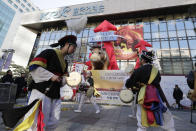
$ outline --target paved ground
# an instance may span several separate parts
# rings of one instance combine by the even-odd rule
[[[102,105],[101,108],[101,113],[99,114],[95,114],[95,110],[92,105],[88,104],[86,104],[83,108],[83,112],[81,113],[74,113],[73,110],[77,108],[77,104],[73,103],[63,103],[62,109],[61,118],[59,125],[56,131],[136,131],[137,128],[136,123],[136,119],[127,118],[130,112],[130,107],[126,106],[122,106]],[[196,124],[191,124],[190,121],[190,112],[188,111],[180,111],[174,110],[176,111],[172,111],[173,115],[174,115],[176,131],[196,131]],[[1,124],[0,127],[0,131],[5,131],[4,126]],[[196,121],[196,111],[193,116],[194,118],[195,123]],[[157,128],[152,130],[157,131]],[[2,121],[0,117],[0,124]]]

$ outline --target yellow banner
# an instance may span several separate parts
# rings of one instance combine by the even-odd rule
[[[117,91],[121,90],[124,84],[125,80],[126,78],[127,80],[128,75],[129,74],[125,72],[120,70],[93,70],[91,71],[93,76],[94,82],[94,87],[99,90]]]

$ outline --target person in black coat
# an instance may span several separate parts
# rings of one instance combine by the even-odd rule
[[[183,93],[181,89],[179,88],[177,84],[176,84],[173,92],[173,96],[176,101],[176,102],[178,105],[178,109],[182,108],[182,104],[181,106],[180,102],[183,98]]]
[[[15,82],[17,85],[17,89],[16,98],[18,98],[21,94],[22,93],[28,93],[24,91],[26,90],[23,89],[27,87],[27,83],[25,79],[25,73],[21,73],[21,76],[16,78],[15,81]]]
[[[12,72],[13,71],[9,70],[6,72],[6,76],[5,74],[1,79],[2,83],[13,83],[14,81],[12,74]]]

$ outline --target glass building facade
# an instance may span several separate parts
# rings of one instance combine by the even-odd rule
[[[15,14],[15,11],[7,5],[2,1],[0,1],[0,48],[2,44],[6,35],[11,24]]]
[[[151,43],[153,47],[160,62],[161,68],[162,68],[161,73],[164,75],[185,75],[193,68],[196,61],[196,15],[191,14],[177,14],[173,13],[175,14],[157,15],[155,16],[127,18],[114,20],[108,20],[117,27],[121,26],[130,25],[138,25],[142,24],[143,26],[144,38],[147,42]],[[66,26],[52,26],[43,28],[42,32],[38,35],[33,51],[31,58],[39,53],[43,50],[49,48],[49,45],[58,41],[63,36],[71,34],[76,35],[74,32],[67,30]],[[90,52],[88,44],[89,37],[94,35],[93,29],[99,25],[103,20],[98,21],[100,22],[93,22],[88,24],[84,30],[77,35],[77,42],[79,46],[75,55],[74,60],[83,62],[88,61],[88,57]],[[125,69],[127,65],[131,63],[135,63],[135,60],[118,60],[118,64],[120,69]]]

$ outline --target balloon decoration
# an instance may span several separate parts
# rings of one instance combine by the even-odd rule
[[[139,54],[141,54],[142,50],[143,50],[147,51],[146,47],[152,47],[152,45],[147,42],[143,40],[140,40],[138,44],[134,46],[136,47],[134,48],[138,48],[139,50]],[[139,56],[136,61],[135,69],[136,69],[140,67],[140,63]]]
[[[108,70],[119,70],[116,60],[115,54],[114,51],[113,43],[110,41],[107,42],[101,42],[103,43],[99,42],[98,44],[103,44],[103,48],[105,48],[108,55],[110,64],[109,63]],[[95,33],[100,32],[116,31],[117,31],[117,28],[112,24],[106,20],[104,20],[101,24],[97,26],[94,30]],[[89,71],[90,70],[92,69],[92,65],[90,61],[89,61],[85,63],[88,67]],[[91,55],[92,54],[89,54],[89,58]]]

